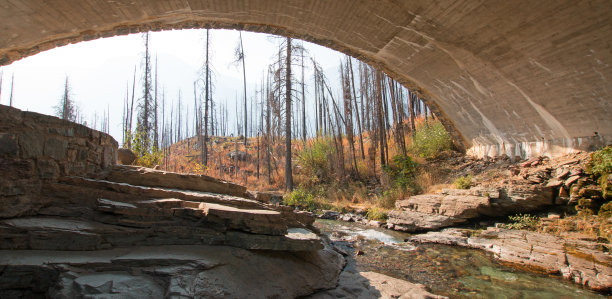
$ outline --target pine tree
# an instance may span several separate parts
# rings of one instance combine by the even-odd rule
[[[151,143],[152,123],[154,116],[154,106],[151,90],[152,86],[151,81],[151,66],[149,50],[149,32],[143,34],[143,38],[145,43],[144,69],[143,86],[143,96],[139,104],[139,110],[137,129],[137,133],[139,144],[137,144],[137,151],[140,156],[143,156],[151,150]]]
[[[76,122],[76,108],[71,94],[71,90],[68,77],[66,77],[63,95],[62,96],[58,104],[54,107],[56,116],[60,117],[62,119],[71,121]]]

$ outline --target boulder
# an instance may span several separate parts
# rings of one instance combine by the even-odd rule
[[[130,165],[135,161],[137,157],[134,152],[129,149],[123,148],[119,148],[117,151],[117,162],[120,164],[126,165]]]
[[[518,213],[522,213],[539,209],[545,206],[552,205],[552,188],[539,185],[528,184],[514,184],[501,187],[476,187],[469,189],[445,189],[439,194],[426,194],[413,196],[396,202],[396,208],[388,213],[389,218],[387,222],[392,229],[409,232],[413,232],[438,229],[464,223],[484,216],[489,217],[496,217]]]
[[[335,220],[339,218],[340,217],[340,213],[335,211],[327,210],[323,210],[322,213],[317,216],[318,218],[323,219]]]

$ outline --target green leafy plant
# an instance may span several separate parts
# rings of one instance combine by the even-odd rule
[[[330,157],[335,151],[329,138],[321,138],[314,141],[313,145],[304,149],[298,153],[298,162],[306,179],[301,184],[306,187],[314,186],[320,183],[328,182],[331,177]]]
[[[470,174],[471,175],[462,176],[458,177],[453,183],[456,189],[468,189],[471,187],[472,183],[472,175]]]
[[[602,190],[602,194],[604,198],[608,197],[612,190],[608,184],[608,179],[612,172],[612,147],[610,145],[592,153],[589,161],[585,166],[586,172],[592,175],[597,179],[600,186]]]
[[[416,130],[411,151],[416,155],[427,158],[433,157],[440,152],[452,149],[452,140],[449,134],[440,122],[437,121],[431,124],[421,126]]]
[[[333,207],[329,204],[318,201],[314,195],[301,188],[295,188],[292,192],[288,193],[283,196],[283,203],[286,205],[291,206],[310,211],[314,212],[318,209],[329,209]]]
[[[375,207],[371,207],[371,208],[367,210],[366,215],[367,218],[371,220],[384,221],[388,218],[388,215],[382,210]]]
[[[135,134],[129,134],[128,137],[132,139],[133,150],[137,157],[133,164],[136,165],[152,168],[160,164],[164,157],[163,152],[155,147],[149,148],[148,145],[151,142],[144,139],[146,139],[144,135],[140,130],[136,130]]]
[[[538,216],[527,214],[519,214],[507,217],[513,222],[502,225],[503,227],[508,229],[527,230],[536,230],[539,226],[540,222],[540,218]]]
[[[418,164],[412,160],[409,156],[399,155],[393,156],[392,162],[388,165],[383,166],[383,170],[390,178],[393,182],[395,188],[399,188],[403,189],[410,188],[416,189],[415,178],[416,173]]]

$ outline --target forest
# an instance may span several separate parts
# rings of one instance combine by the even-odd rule
[[[234,53],[235,64],[243,70],[243,98],[235,100],[241,111],[229,112],[225,100],[216,98],[210,56],[209,30],[206,30],[205,46],[202,52],[204,63],[193,85],[193,93],[180,91],[176,97],[167,97],[158,79],[158,64],[149,49],[150,33],[142,33],[143,53],[141,68],[142,78],[138,78],[135,66],[131,86],[127,87],[122,110],[122,145],[138,155],[135,164],[174,172],[203,174],[243,184],[254,190],[286,191],[285,203],[309,209],[322,208],[339,208],[352,205],[378,206],[382,209],[392,209],[394,200],[408,193],[415,194],[432,182],[419,178],[416,169],[419,161],[453,148],[451,138],[417,91],[410,90],[376,68],[345,55],[337,66],[340,82],[331,82],[323,68],[298,40],[278,37],[278,48],[253,94],[246,94],[245,54],[241,34]],[[56,115],[79,122],[78,108],[72,102],[67,77],[64,94],[56,107]],[[97,115],[92,125],[109,132],[108,109],[103,114],[98,125]],[[306,82],[313,82],[314,92],[307,92]],[[312,69],[312,78],[305,78],[306,68]],[[136,97],[138,87],[143,97]]]

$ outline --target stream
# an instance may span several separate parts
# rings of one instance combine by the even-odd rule
[[[522,271],[499,263],[488,253],[479,250],[438,244],[414,244],[403,242],[410,234],[352,223],[329,220],[317,220],[314,225],[330,237],[337,247],[353,254],[359,271],[372,271],[427,286],[432,293],[448,296],[452,298],[606,298],[605,296],[587,289],[581,286],[562,279],[562,277]]]

